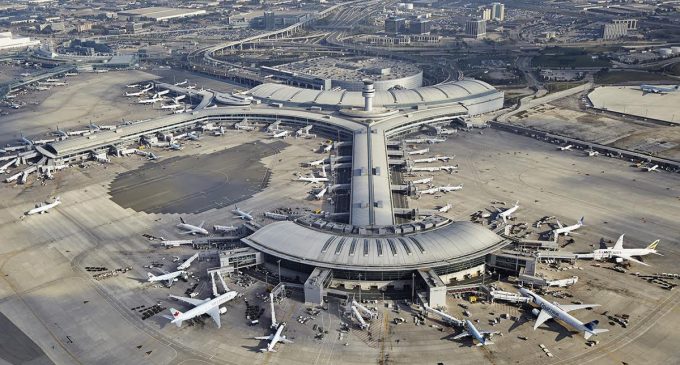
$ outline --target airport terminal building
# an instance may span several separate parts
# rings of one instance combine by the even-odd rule
[[[279,267],[304,284],[306,302],[319,304],[325,296],[356,290],[394,291],[426,293],[431,306],[444,305],[447,285],[466,285],[485,272],[486,256],[510,242],[486,228],[469,222],[458,222],[433,214],[424,219],[406,222],[395,216],[405,208],[396,208],[393,199],[394,184],[391,178],[396,161],[406,159],[399,136],[429,128],[460,124],[469,116],[482,114],[503,108],[503,93],[479,80],[465,79],[437,85],[407,89],[375,90],[371,82],[365,82],[362,91],[334,90],[313,90],[278,84],[259,85],[244,94],[222,95],[211,92],[190,90],[164,84],[172,95],[191,94],[201,100],[193,112],[171,115],[119,127],[114,131],[103,131],[96,134],[96,138],[72,138],[36,147],[35,154],[50,163],[66,164],[98,155],[114,154],[141,139],[150,139],[162,134],[190,131],[205,123],[218,123],[225,126],[249,123],[264,125],[275,123],[293,129],[312,126],[315,134],[329,136],[351,147],[351,152],[330,168],[343,168],[346,181],[336,183],[332,188],[349,190],[344,221],[307,217],[273,223],[258,228],[241,242],[251,250],[234,261],[263,263],[273,270]],[[220,107],[204,108],[211,103],[219,103]]]

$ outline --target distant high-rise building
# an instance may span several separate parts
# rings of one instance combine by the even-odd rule
[[[265,29],[270,30],[272,30],[276,28],[276,20],[275,13],[272,11],[265,11],[264,14],[264,25]]]
[[[602,28],[602,40],[610,40],[619,38],[623,37],[627,35],[628,26],[627,23],[619,22],[621,23],[614,23],[604,24]]]
[[[504,4],[502,3],[492,3],[492,12],[491,16],[493,20],[502,21],[504,21]]]
[[[471,20],[466,22],[465,30],[467,35],[471,37],[478,38],[482,37],[486,35],[486,20]]]
[[[426,34],[430,32],[431,28],[431,22],[427,20],[419,19],[415,19],[417,20],[412,20],[410,23],[410,33],[415,34]]]
[[[394,17],[390,17],[385,20],[385,32],[388,33],[395,34],[404,32],[406,27],[406,21],[404,18]]]
[[[484,20],[488,21],[492,19],[492,9],[488,8],[484,8],[481,12],[481,19]]]

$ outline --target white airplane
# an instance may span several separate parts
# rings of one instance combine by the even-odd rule
[[[312,172],[309,176],[300,176],[297,181],[303,181],[307,183],[307,184],[311,183],[315,183],[328,182],[329,180],[326,175],[325,168],[325,166],[322,162],[322,172],[320,177],[316,177]]]
[[[181,327],[183,322],[205,314],[209,315],[215,323],[218,328],[221,328],[220,313],[222,312],[219,306],[234,299],[239,294],[235,291],[229,291],[212,299],[196,299],[170,295],[170,297],[190,304],[195,307],[186,312],[182,312],[174,308],[170,308],[171,317],[165,317],[172,320],[170,323],[174,323],[177,327]],[[226,312],[226,308],[224,308],[224,312]]]
[[[600,152],[590,149],[586,151],[586,154],[590,157],[598,156]]]
[[[447,162],[455,158],[455,154],[454,156],[441,156],[437,155],[439,156],[435,156],[437,160],[444,161],[442,162]]]
[[[449,203],[437,209],[438,212],[445,213],[449,211],[452,207],[452,205],[453,204]]]
[[[442,192],[446,193],[454,191],[458,191],[463,189],[463,184],[460,184],[456,186],[449,185],[445,186],[442,186],[438,189]]]
[[[44,85],[51,86],[67,86],[68,84],[67,82],[57,81],[51,81],[44,83]]]
[[[519,209],[519,202],[517,201],[514,206],[507,209],[503,211],[501,211],[497,208],[495,208],[499,211],[498,216],[498,217],[502,218],[504,223],[507,223],[507,219],[511,217],[511,215]]]
[[[315,199],[317,200],[321,200],[327,192],[328,188],[326,185],[324,188],[314,195]]]
[[[654,172],[658,171],[658,165],[655,165],[651,166],[646,166],[641,169],[645,170],[647,172]]]
[[[91,132],[88,128],[87,130],[83,130],[69,131],[66,133],[70,136],[82,136]]]
[[[271,135],[273,139],[274,138],[284,138],[288,136],[290,132],[289,130],[284,130],[279,132],[278,132]]]
[[[679,90],[680,86],[680,85],[676,85],[671,87],[662,87],[645,84],[641,84],[643,85],[640,85],[640,90],[643,91],[643,95],[645,95],[649,93],[661,94],[665,94],[671,92],[673,92]]]
[[[158,97],[154,97],[150,99],[142,99],[138,100],[138,103],[141,104],[154,104],[163,100],[162,98]]]
[[[241,210],[236,206],[235,207],[232,211],[232,213],[236,214],[239,218],[243,220],[251,221],[255,218],[252,216],[252,212],[249,212],[247,213]]]
[[[428,184],[432,182],[433,181],[433,177],[428,177],[430,178],[425,178],[412,181],[412,184]]]
[[[540,308],[540,312],[536,309],[532,310],[533,314],[537,315],[537,319],[534,326],[534,330],[546,321],[552,318],[568,325],[573,328],[583,333],[586,340],[592,336],[609,331],[606,329],[597,329],[598,320],[594,320],[588,323],[584,324],[579,320],[570,315],[569,312],[576,310],[599,306],[598,304],[564,304],[552,303],[531,291],[524,288],[520,288],[520,295],[530,298],[532,303]]]
[[[452,173],[454,169],[455,170],[459,168],[458,167],[456,164],[456,166],[446,165],[447,166],[442,166],[441,165],[440,170],[450,172],[448,173]]]
[[[177,267],[177,270],[181,270],[180,271],[188,269],[195,259],[197,259],[199,255],[200,254],[196,253],[193,255],[188,259]]]
[[[160,92],[155,93],[154,97],[160,97],[169,93],[171,91],[166,89],[167,90],[158,91]]]
[[[133,97],[140,96],[144,94],[148,91],[152,89],[152,87],[148,87],[136,92],[126,92],[125,95],[127,97]]]
[[[426,139],[426,141],[428,144],[432,144],[444,142],[446,141],[446,138],[428,138],[430,139]]]
[[[311,167],[313,166],[317,166],[321,165],[325,162],[325,158],[321,159],[315,161],[309,162],[306,164]]]
[[[177,103],[187,97],[185,96],[187,95],[180,95],[172,99],[175,103]]]
[[[431,157],[427,158],[415,159],[414,158],[413,163],[430,163],[438,161],[438,158],[436,157]]]
[[[183,234],[191,234],[193,235],[198,234],[207,235],[210,233],[205,229],[203,228],[204,222],[203,222],[198,226],[192,225],[185,222],[181,216],[180,219],[181,223],[177,224],[176,227],[184,231]]]
[[[277,352],[274,348],[278,342],[291,344],[293,341],[287,339],[285,335],[282,335],[282,332],[285,326],[285,323],[281,323],[274,334],[267,336],[262,336],[254,337],[254,339],[270,341],[267,347],[260,350],[262,352]]]
[[[25,145],[30,146],[31,146],[34,144],[33,141],[24,136],[22,132],[20,132],[20,136],[17,140]]]
[[[623,243],[624,233],[618,239],[616,243],[613,247],[609,248],[602,244],[603,247],[594,251],[593,256],[594,260],[611,259],[615,259],[618,264],[626,260],[632,261],[646,266],[650,266],[647,264],[634,258],[648,255],[650,253],[662,256],[662,254],[658,253],[656,249],[658,245],[659,241],[658,239],[645,248],[623,248]]]
[[[331,144],[324,145],[323,150],[323,152],[327,153],[331,151],[333,148],[334,144],[333,143],[329,143]]]
[[[175,86],[179,86],[186,85],[188,83],[188,79],[183,80],[185,81],[179,82],[174,84]]]
[[[161,109],[169,109],[173,110],[181,108],[183,108],[183,105],[179,104],[163,104],[162,106],[161,104]]]
[[[439,188],[440,187],[434,187],[427,189],[418,192],[421,194],[427,194],[431,195],[436,193],[440,191]]]
[[[168,148],[174,150],[180,150],[184,148],[180,145],[181,144],[175,143],[169,142],[171,143],[168,144]]]
[[[564,226],[557,220],[556,222],[559,228],[553,230],[553,234],[556,239],[560,234],[564,234],[565,236],[569,235],[569,233],[578,229],[582,227],[583,225],[584,217],[581,217],[576,224],[569,226]]]
[[[41,214],[47,213],[48,211],[49,210],[57,206],[62,203],[61,202],[60,197],[55,197],[52,203],[42,203],[38,204],[32,209],[25,213],[27,215],[32,215],[40,213]]]
[[[410,155],[422,155],[429,152],[431,150],[428,148],[424,148],[426,149],[423,149],[412,151],[407,152],[409,156]]]
[[[567,151],[572,149],[573,145],[569,144],[571,145],[561,146],[557,148],[561,151]]]
[[[135,88],[139,87],[139,84],[129,84],[125,86],[128,88]]]
[[[213,229],[216,233],[226,233],[233,232],[239,229],[235,226],[227,226],[215,225],[214,224]]]
[[[471,337],[478,342],[476,346],[484,346],[489,345],[494,343],[484,337],[487,335],[491,335],[501,333],[498,331],[481,331],[477,330],[473,323],[469,320],[464,320],[464,326],[465,330],[458,335],[452,338],[456,340],[466,337]]]
[[[147,271],[148,282],[166,282],[166,286],[168,287],[172,286],[173,282],[177,280],[177,278],[187,273],[181,270],[173,272],[169,272],[162,270],[163,274],[157,276]]]

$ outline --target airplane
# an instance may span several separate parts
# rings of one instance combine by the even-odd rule
[[[333,143],[329,143],[331,144],[324,145],[323,150],[323,152],[327,153],[331,151],[333,148],[334,144]]]
[[[37,86],[36,85],[35,90],[39,91],[43,91],[50,90],[50,88],[46,86]]]
[[[463,184],[462,184],[455,186],[450,185],[444,186],[442,186],[438,189],[442,192],[446,193],[454,191],[462,190],[463,188]]]
[[[643,96],[649,93],[660,94],[667,94],[665,93],[673,92],[679,90],[680,86],[680,85],[676,85],[671,87],[662,87],[645,84],[641,84],[639,89],[643,92]]]
[[[329,182],[329,179],[326,177],[316,177],[312,175],[310,176],[302,176],[298,178],[298,181],[303,181],[307,183],[307,184],[312,183]]]
[[[590,157],[598,156],[599,154],[599,152],[592,149],[592,148],[588,150],[587,149],[586,154]]]
[[[437,209],[438,212],[445,213],[449,211],[452,207],[452,205],[453,204],[449,203]]]
[[[148,99],[142,99],[138,100],[138,103],[141,104],[155,104],[155,103],[163,100],[164,99],[155,97],[154,98]]]
[[[171,91],[166,89],[167,90],[163,90],[158,92],[154,94],[154,97],[160,97],[169,93]]]
[[[282,332],[285,326],[285,323],[281,323],[274,334],[267,336],[262,336],[254,337],[254,339],[270,341],[267,347],[260,350],[262,352],[277,352],[274,348],[278,342],[291,344],[293,341],[287,339],[285,335],[282,335]]]
[[[484,346],[489,345],[494,343],[486,339],[484,335],[491,335],[501,333],[498,331],[481,331],[477,330],[473,323],[469,320],[464,320],[464,326],[465,330],[458,335],[452,338],[456,340],[466,337],[471,337],[478,342],[476,346]]]
[[[49,81],[45,83],[42,85],[53,86],[67,86],[68,84],[67,82],[57,81]]]
[[[55,139],[43,139],[39,140],[33,140],[33,144],[38,145],[43,145],[49,143],[55,142]]]
[[[233,232],[238,230],[238,227],[236,226],[227,226],[215,225],[214,224],[213,229],[216,233],[226,233]]]
[[[410,155],[422,155],[429,152],[431,150],[428,148],[424,148],[426,149],[423,149],[412,151],[407,152],[409,156]]]
[[[169,142],[171,143],[168,144],[168,148],[174,150],[181,150],[183,148],[180,144],[176,143]]]
[[[568,145],[559,147],[557,148],[561,151],[567,151],[572,149],[573,145],[569,144],[571,145]]]
[[[239,218],[243,220],[252,221],[254,218],[251,213],[253,212],[250,212],[246,213],[241,210],[236,206],[235,207],[232,211],[232,213],[236,214]]]
[[[314,161],[307,163],[307,165],[311,167],[312,166],[317,166],[323,164],[325,161],[325,159],[321,159]]]
[[[155,154],[151,152],[149,152],[146,156],[148,160],[156,160],[161,156],[158,156]]]
[[[659,241],[658,239],[645,248],[623,248],[623,243],[624,233],[618,239],[616,243],[613,247],[609,248],[603,243],[600,249],[595,250],[593,253],[593,257],[595,260],[608,259],[614,258],[618,264],[626,260],[632,261],[649,267],[649,265],[641,261],[634,258],[635,256],[639,257],[647,255],[651,253],[662,256],[662,254],[658,253],[656,249],[658,245]]]
[[[433,177],[428,177],[430,178],[425,178],[412,181],[411,183],[415,185],[416,184],[428,184],[432,182],[433,181]]]
[[[428,138],[430,139],[426,139],[426,141],[428,144],[432,144],[444,142],[446,141],[446,138]]]
[[[450,173],[454,172],[453,171],[453,170],[458,169],[458,165],[454,166],[449,165],[445,166],[442,166],[441,165],[440,170],[449,172]]]
[[[581,217],[577,223],[573,225],[564,227],[558,220],[556,222],[559,228],[552,231],[555,238],[557,238],[560,234],[564,234],[566,237],[571,232],[578,229],[583,226],[584,217]]]
[[[20,136],[17,140],[25,145],[30,146],[31,146],[34,144],[33,141],[25,137],[22,132],[20,132]]]
[[[221,305],[234,299],[239,293],[235,291],[229,291],[212,299],[196,299],[170,295],[170,297],[190,304],[195,307],[186,312],[182,312],[174,308],[170,308],[171,317],[165,316],[174,324],[178,327],[181,327],[183,322],[200,316],[207,313],[215,323],[218,328],[221,328],[220,316],[221,312],[220,305]]]
[[[495,208],[499,211],[498,216],[499,217],[503,219],[504,223],[507,223],[507,219],[510,218],[513,213],[519,209],[519,202],[517,201],[514,206],[507,209],[501,212],[498,208]]]
[[[327,192],[328,188],[326,185],[324,188],[314,195],[315,199],[317,200],[321,200]]]
[[[177,224],[176,227],[180,229],[186,231],[182,233],[185,234],[191,234],[193,235],[198,234],[207,235],[210,233],[205,229],[203,228],[204,222],[204,221],[198,226],[188,224],[184,221],[182,217],[180,217],[180,219],[181,223]]]
[[[448,162],[450,160],[455,158],[455,154],[454,156],[441,156],[437,155],[439,156],[435,156],[436,159],[441,161],[444,162]]]
[[[277,133],[271,135],[273,139],[274,138],[284,138],[288,136],[290,132],[291,131],[285,130],[284,130]]]
[[[536,309],[532,310],[533,314],[537,315],[537,319],[534,326],[534,330],[546,321],[551,318],[558,320],[574,328],[580,332],[584,332],[584,337],[587,341],[591,336],[608,331],[608,329],[597,329],[598,319],[585,324],[568,313],[575,310],[599,306],[598,304],[564,304],[552,303],[531,291],[524,288],[520,288],[520,294],[525,297],[530,298],[532,303],[540,308],[540,312]]]
[[[186,95],[180,95],[172,99],[175,103],[176,103],[184,99],[185,97],[186,99]]]
[[[189,268],[192,263],[199,255],[200,254],[196,253],[193,255],[188,259],[177,267],[177,270],[185,270]]]
[[[427,189],[418,192],[421,194],[434,194],[440,191],[439,188],[440,187],[434,187]]]
[[[169,105],[164,104],[162,106],[161,104],[161,109],[171,109],[173,110],[184,107],[180,104],[167,104]]]
[[[173,272],[168,272],[164,270],[160,270],[164,273],[157,276],[147,271],[148,282],[158,282],[165,281],[167,287],[172,286],[173,282],[177,280],[177,278],[181,276],[186,274],[186,272],[181,270]]]
[[[190,140],[196,141],[200,139],[200,136],[195,132],[190,132],[186,134],[186,138]]]
[[[144,94],[148,91],[152,89],[152,87],[148,87],[136,92],[126,92],[125,95],[127,97],[131,97],[140,96]]]
[[[415,159],[414,158],[413,163],[429,163],[438,161],[438,158],[436,157],[431,157],[427,158]]]
[[[180,86],[184,85],[188,83],[188,79],[185,79],[184,81],[173,84],[176,86]]]
[[[49,210],[61,204],[61,202],[60,197],[55,197],[52,203],[41,203],[39,204],[34,208],[25,213],[27,215],[32,215],[40,213],[41,214],[47,213],[48,211]]]
[[[128,88],[135,88],[139,87],[139,84],[129,84],[125,86]]]
[[[654,172],[658,171],[658,165],[657,165],[650,166],[646,166],[642,168],[644,170],[648,172]]]

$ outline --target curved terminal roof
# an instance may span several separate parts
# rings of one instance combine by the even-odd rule
[[[407,235],[361,236],[357,235],[337,235],[332,232],[319,230],[288,221],[268,224],[243,240],[252,247],[263,252],[292,261],[325,268],[364,270],[370,271],[387,270],[403,270],[435,267],[469,260],[486,254],[500,247],[505,240],[486,228],[470,222],[454,222],[438,228]]]
[[[480,97],[500,93],[494,87],[482,81],[471,79],[462,80],[431,86],[420,87],[413,89],[395,89],[384,91],[376,91],[373,101],[373,106],[409,106],[425,104],[435,104],[457,102],[465,103]],[[259,85],[247,92],[257,98],[274,102],[291,103],[311,105],[328,105],[346,108],[364,106],[364,99],[361,92],[357,91],[335,90],[312,90],[272,83]]]

